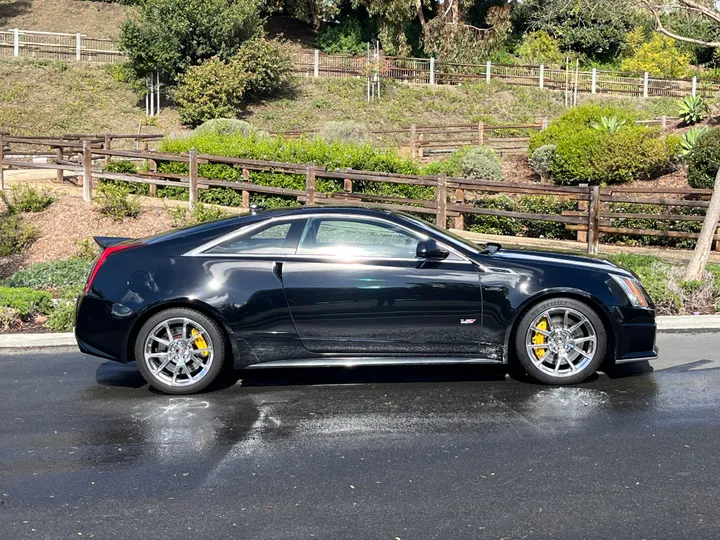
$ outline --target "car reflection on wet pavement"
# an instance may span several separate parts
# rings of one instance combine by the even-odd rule
[[[192,397],[171,397],[150,392],[135,367],[103,362],[74,352],[4,356],[0,360],[4,415],[0,428],[0,527],[3,538],[141,538],[504,538],[717,538],[720,460],[716,459],[720,420],[720,334],[662,336],[662,358],[653,366],[627,366],[573,387],[547,387],[486,367],[426,367],[284,370],[239,373],[224,388]]]

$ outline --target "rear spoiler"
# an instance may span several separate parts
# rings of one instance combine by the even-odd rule
[[[133,239],[128,237],[121,237],[99,236],[95,236],[94,239],[97,244],[103,249],[116,244]]]

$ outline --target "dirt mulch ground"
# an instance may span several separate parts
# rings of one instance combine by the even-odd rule
[[[144,206],[141,214],[136,218],[128,218],[121,222],[116,222],[100,214],[96,207],[84,202],[76,197],[61,193],[58,201],[43,212],[24,214],[24,219],[39,229],[40,237],[23,256],[0,257],[0,279],[4,279],[19,269],[38,262],[67,258],[76,254],[78,250],[77,244],[79,240],[96,236],[113,236],[144,237],[171,229],[172,220],[161,202],[152,207]]]

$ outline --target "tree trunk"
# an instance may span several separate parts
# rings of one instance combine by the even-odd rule
[[[684,279],[688,281],[696,281],[701,280],[709,255],[712,245],[713,237],[717,229],[720,218],[720,168],[716,175],[712,197],[707,211],[706,216],[694,253],[685,273]]]

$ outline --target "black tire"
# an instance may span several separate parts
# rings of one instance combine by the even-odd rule
[[[154,388],[164,393],[178,395],[185,395],[199,392],[211,385],[218,377],[223,370],[227,348],[223,334],[216,322],[199,311],[188,308],[170,308],[157,313],[148,319],[143,325],[138,333],[134,346],[134,354],[137,365],[144,379]],[[145,357],[146,342],[151,332],[166,321],[172,321],[178,319],[187,319],[202,327],[207,334],[206,346],[212,347],[211,365],[206,369],[197,367],[198,371],[198,376],[202,375],[195,383],[191,382],[191,373],[184,374],[185,367],[180,366],[178,379],[186,377],[183,386],[169,384],[161,378],[170,376],[160,369],[160,377],[152,372]],[[191,338],[186,340],[193,347],[192,343],[197,343],[197,339]],[[177,362],[168,367],[169,370],[174,364],[177,369]],[[199,360],[203,360],[202,356],[198,356]]]
[[[607,335],[603,322],[594,310],[588,305],[575,299],[563,297],[558,297],[539,302],[531,307],[522,317],[518,324],[513,338],[516,354],[520,364],[527,374],[534,379],[543,383],[555,385],[567,385],[579,383],[595,373],[603,361],[607,350]],[[574,332],[586,332],[585,336],[578,336],[579,340],[587,339],[591,332],[590,327],[594,331],[596,339],[594,343],[587,343],[578,347],[573,344],[568,353],[581,360],[587,358],[576,351],[586,348],[588,352],[592,352],[592,358],[587,364],[573,372],[567,360],[560,360],[555,354],[544,363],[539,357],[532,358],[532,354],[542,354],[528,350],[528,339],[532,332],[530,326],[537,318],[550,311],[550,317],[556,320],[563,310],[568,311],[572,315],[571,323],[581,321],[576,314],[581,314],[591,326],[584,325]],[[556,375],[548,372],[552,367],[547,364],[556,358],[561,367],[566,366],[562,369],[563,375]],[[549,346],[542,350],[552,354]],[[562,318],[557,324],[558,328],[562,325]],[[549,335],[545,340],[550,341]],[[558,336],[562,338],[567,336]]]

